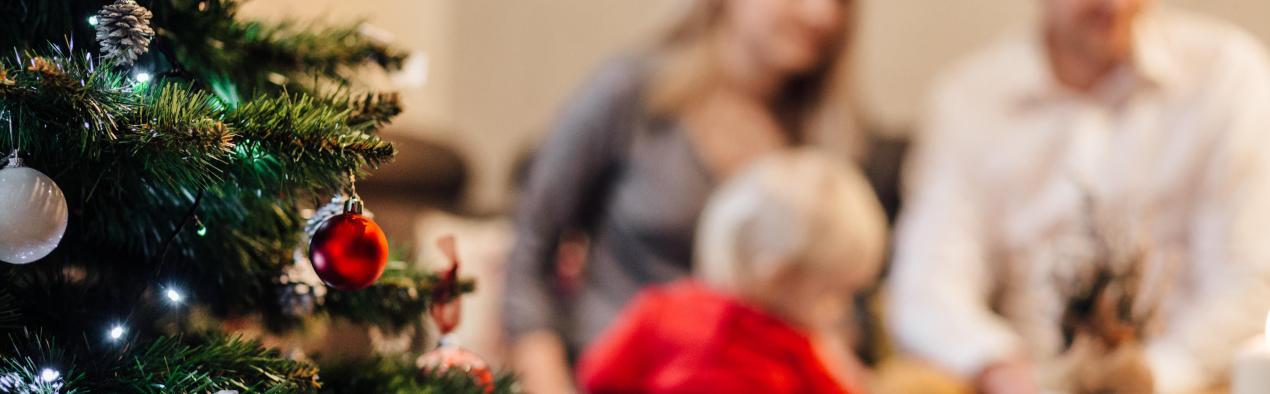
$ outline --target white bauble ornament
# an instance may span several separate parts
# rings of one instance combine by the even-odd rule
[[[59,244],[67,227],[68,209],[64,195],[54,181],[41,172],[23,165],[16,155],[11,155],[5,168],[0,169],[0,261],[15,264],[26,264],[47,256]]]

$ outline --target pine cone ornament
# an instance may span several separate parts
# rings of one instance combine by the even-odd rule
[[[311,238],[321,224],[331,217],[344,213],[344,202],[349,198],[343,194],[337,194],[326,204],[314,210],[305,210],[301,212],[302,217],[306,219],[306,223],[304,228],[305,232],[306,241]],[[376,216],[370,210],[364,209],[362,215],[368,218],[372,219]]]
[[[320,225],[328,219],[339,214],[343,213],[343,202],[346,198],[342,195],[335,195],[331,201],[315,210],[310,214],[304,211],[301,215],[306,216],[305,233],[306,237],[311,237]]]
[[[98,13],[98,24],[96,30],[96,38],[101,46],[103,59],[114,62],[122,66],[130,66],[142,55],[147,52],[151,40],[155,34],[154,30],[150,27],[151,12],[138,4],[133,0],[119,0],[114,3],[103,7]]]
[[[304,318],[312,315],[315,310],[318,303],[318,295],[312,286],[302,282],[290,282],[284,283],[277,287],[279,306],[284,315],[294,318]]]
[[[306,251],[299,247],[293,255],[296,263],[284,269],[283,274],[276,278],[274,282],[278,305],[282,315],[293,318],[305,318],[313,314],[317,307],[323,304],[327,290],[322,284],[320,279],[310,268]]]

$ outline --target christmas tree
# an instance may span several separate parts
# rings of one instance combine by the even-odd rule
[[[348,291],[313,286],[294,278],[296,266],[309,264],[309,237],[335,225],[331,215],[359,220],[367,234],[378,228],[359,214],[354,182],[368,171],[392,159],[395,148],[375,134],[401,111],[394,94],[364,91],[353,77],[365,68],[397,69],[405,53],[359,32],[357,23],[328,27],[296,22],[269,23],[236,19],[237,0],[5,0],[0,5],[0,139],[0,148],[12,153],[0,175],[0,311],[0,392],[485,392],[509,390],[510,380],[504,377],[487,384],[470,379],[463,371],[421,371],[410,354],[328,362],[319,357],[290,357],[227,329],[226,320],[252,316],[271,332],[284,335],[320,315],[393,330],[421,323],[436,289],[449,296],[474,287],[453,277],[383,266],[387,248],[382,237],[368,240],[375,262],[359,278],[329,267],[349,258],[343,249],[312,248],[327,269],[325,282]],[[307,220],[301,213],[306,207],[321,207],[334,196],[336,201]]]

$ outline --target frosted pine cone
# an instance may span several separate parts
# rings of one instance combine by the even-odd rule
[[[96,30],[96,38],[101,46],[103,59],[112,60],[118,65],[130,66],[142,55],[148,51],[149,44],[155,33],[149,24],[152,14],[149,10],[139,5],[133,0],[118,0],[113,4],[105,6],[98,13],[98,24]]]
[[[300,282],[282,283],[276,290],[279,296],[278,301],[281,310],[284,315],[295,318],[302,318],[307,317],[313,314],[318,304],[318,297],[313,286]]]
[[[305,231],[306,238],[311,236],[323,222],[332,217],[343,213],[343,203],[344,199],[343,194],[334,196],[330,202],[315,210],[311,215],[306,218]]]

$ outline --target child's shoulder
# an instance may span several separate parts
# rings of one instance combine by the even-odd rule
[[[669,305],[684,301],[705,301],[711,303],[729,303],[727,297],[709,288],[700,282],[690,279],[687,279],[656,286],[652,286],[640,291],[631,303],[631,307],[649,307],[655,305]]]
[[[735,303],[727,297],[694,280],[683,280],[662,285],[649,287],[641,291],[628,306],[624,314],[630,316],[637,316],[641,318],[659,320],[666,318],[680,317],[681,321],[686,320],[698,323],[704,322],[707,317],[714,316]],[[692,319],[681,319],[691,315]]]

